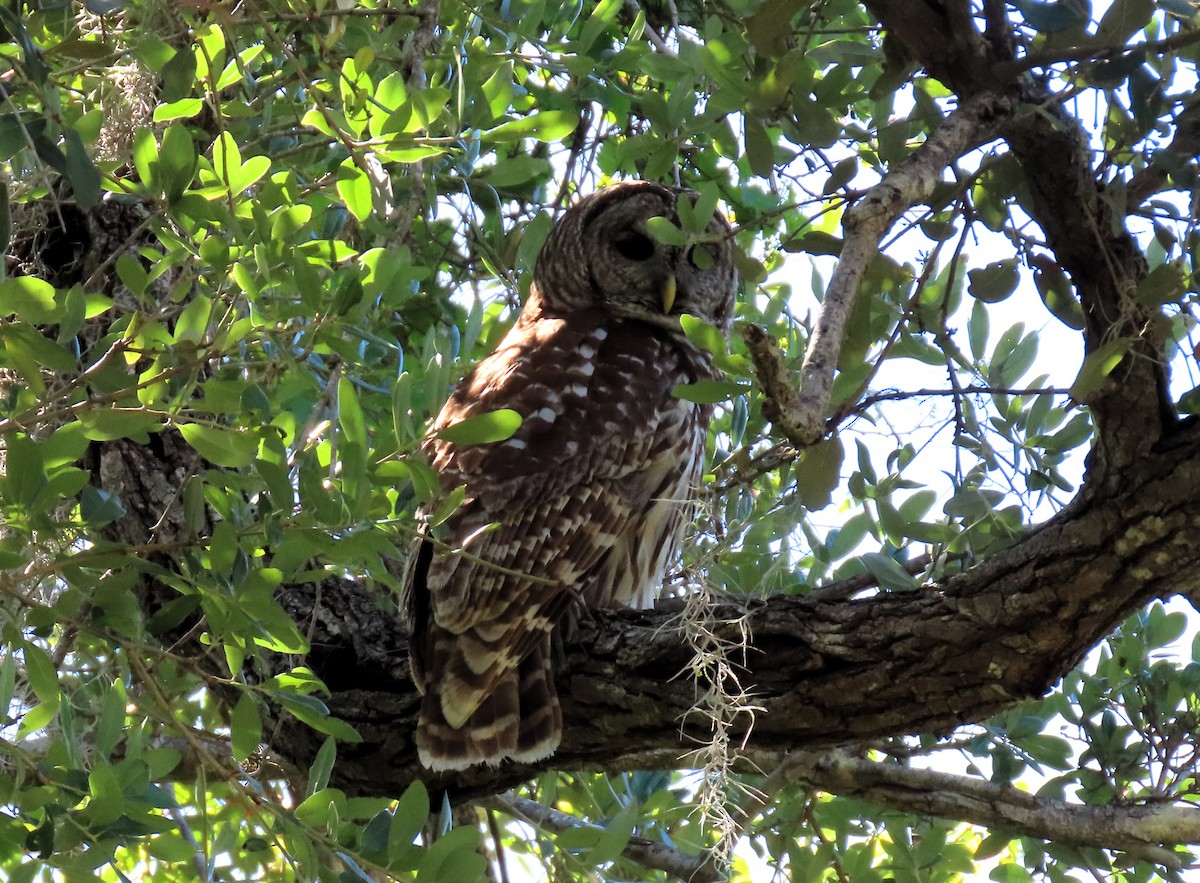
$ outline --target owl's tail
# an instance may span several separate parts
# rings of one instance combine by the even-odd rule
[[[503,673],[475,710],[460,726],[453,726],[446,720],[441,685],[437,676],[428,677],[415,737],[421,763],[432,770],[461,770],[480,763],[497,765],[506,758],[520,762],[533,762],[553,754],[561,740],[562,716],[550,662],[550,641],[547,635],[515,668]]]

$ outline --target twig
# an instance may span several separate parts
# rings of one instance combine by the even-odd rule
[[[197,842],[186,817],[179,806],[169,808],[168,813],[179,829],[181,835],[187,844],[191,847],[193,860],[198,879],[206,883],[212,879],[208,858],[205,849]]]
[[[1100,61],[1129,55],[1133,53],[1165,53],[1188,47],[1200,41],[1200,31],[1189,30],[1174,34],[1161,40],[1130,44],[1092,45],[1061,47],[1028,54],[1023,57],[997,64],[994,71],[996,76],[1008,79],[1031,69],[1072,61]]]
[[[631,837],[622,856],[644,867],[665,872],[687,883],[717,883],[724,879],[711,856],[695,857],[664,844],[639,837]],[[573,829],[600,829],[600,826],[591,824],[528,798],[519,797],[510,792],[478,801],[479,806],[496,810],[524,821],[542,830],[558,833]]]
[[[1030,387],[1020,388],[996,387],[985,385],[971,385],[954,389],[937,389],[901,390],[891,389],[872,394],[863,398],[850,413],[859,413],[880,402],[932,397],[971,395],[1040,396],[1040,395],[1065,396],[1070,394],[1069,388],[1053,387]]]

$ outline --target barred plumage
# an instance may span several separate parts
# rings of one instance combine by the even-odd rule
[[[676,220],[677,190],[638,181],[601,190],[569,210],[551,232],[538,259],[531,294],[517,322],[496,351],[464,378],[440,413],[423,445],[446,493],[464,485],[467,497],[451,517],[417,543],[410,557],[405,606],[412,629],[413,676],[424,697],[416,739],[422,762],[434,769],[460,769],[480,762],[535,761],[555,752],[563,724],[549,658],[551,632],[573,603],[592,607],[649,606],[680,541],[702,471],[705,435],[711,410],[671,395],[674,386],[712,376],[709,356],[683,336],[678,315],[693,314],[728,331],[733,309],[734,276],[725,220],[714,218],[705,247],[711,260],[697,260],[689,249],[664,245],[648,236],[646,220],[659,215]],[[506,441],[473,446],[438,440],[437,432],[469,416],[510,407],[524,418],[519,430]]]

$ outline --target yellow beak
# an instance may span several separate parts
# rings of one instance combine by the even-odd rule
[[[677,290],[677,284],[675,276],[671,274],[664,285],[661,295],[664,314],[670,314],[672,308],[676,298]]]

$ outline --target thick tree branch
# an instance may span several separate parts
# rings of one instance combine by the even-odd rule
[[[1127,614],[1151,599],[1200,588],[1200,424],[1179,430],[1168,448],[1149,455],[1127,471],[1122,494],[1078,502],[1019,543],[940,585],[860,599],[775,598],[720,602],[711,609],[712,631],[720,638],[737,641],[744,622],[750,634],[739,678],[761,710],[739,724],[748,734],[746,762],[770,768],[779,752],[846,745],[900,733],[943,733],[962,723],[982,720],[1019,700],[1044,693]],[[331,710],[357,727],[365,741],[340,747],[334,785],[361,794],[397,794],[413,778],[466,797],[500,792],[546,769],[648,769],[686,766],[686,753],[709,736],[705,721],[691,709],[705,686],[680,676],[694,653],[677,626],[682,604],[668,601],[657,610],[595,612],[566,644],[557,679],[566,718],[562,746],[551,760],[534,766],[507,765],[433,777],[417,762],[411,739],[419,698],[408,677],[405,639],[395,619],[381,609],[373,593],[350,580],[329,578],[320,588],[296,585],[280,594],[286,608],[314,638],[307,662],[331,688]],[[271,749],[304,767],[324,737],[285,716]]]

